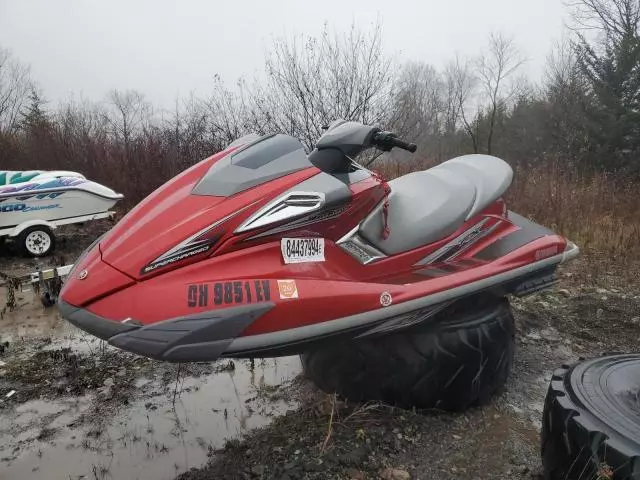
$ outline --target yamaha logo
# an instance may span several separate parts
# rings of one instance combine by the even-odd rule
[[[85,279],[88,275],[88,271],[85,269],[86,270],[82,270],[78,275],[78,279],[81,280]]]
[[[383,307],[386,307],[391,305],[393,300],[391,294],[388,292],[383,292],[380,297],[380,302]]]

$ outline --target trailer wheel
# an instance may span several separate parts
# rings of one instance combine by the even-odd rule
[[[328,342],[302,354],[302,362],[306,374],[322,391],[334,393],[353,401],[379,401],[405,408],[433,409],[459,411],[487,402],[506,382],[514,352],[514,322],[508,300],[491,297],[485,297],[470,301],[464,301],[438,314],[427,323],[410,329],[377,337]]]
[[[16,238],[17,247],[23,255],[31,257],[41,257],[46,256],[54,250],[55,246],[55,236],[50,228],[42,225],[29,227],[22,231]]]
[[[41,296],[40,298],[42,305],[46,308],[50,307],[56,304],[56,298],[51,292],[47,291],[45,291]]]
[[[545,478],[549,480],[583,480],[588,479],[611,480],[640,480],[640,354],[627,354],[600,357],[581,362],[572,366],[566,365],[554,372],[546,399],[543,418],[541,453],[545,472]]]

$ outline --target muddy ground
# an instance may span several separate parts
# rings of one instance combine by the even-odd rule
[[[205,462],[210,452],[242,433],[267,424],[277,415],[297,406],[293,394],[293,380],[300,370],[298,358],[290,358],[249,361],[222,361],[211,364],[176,365],[157,362],[119,351],[63,322],[54,309],[45,309],[35,300],[29,301],[28,294],[20,294],[21,309],[4,315],[0,335],[0,476],[3,480],[18,479],[170,479],[194,466]]]
[[[506,388],[489,405],[460,414],[404,411],[377,404],[351,405],[318,391],[304,380],[297,357],[176,366],[152,361],[117,351],[60,320],[55,309],[44,309],[33,291],[17,293],[18,308],[0,318],[0,479],[23,479],[229,479],[530,479],[540,477],[539,436],[544,395],[553,370],[563,363],[607,352],[637,351],[640,328],[640,281],[631,274],[640,270],[627,264],[624,270],[588,263],[583,258],[561,272],[559,288],[512,302],[518,326],[516,359]],[[26,262],[0,251],[0,271],[25,272],[39,266],[68,263],[95,237],[96,232],[74,231],[58,252],[67,258]],[[0,287],[0,309],[5,303]]]
[[[525,479],[542,478],[539,450],[542,409],[547,387],[553,371],[562,364],[608,352],[637,352],[640,333],[640,288],[624,281],[621,286],[612,281],[621,277],[615,272],[604,272],[596,277],[581,272],[583,266],[579,264],[570,271],[564,271],[558,289],[512,301],[518,328],[515,362],[506,387],[489,405],[460,414],[403,411],[379,405],[347,405],[307,387],[306,396],[298,410],[278,418],[267,428],[246,436],[243,441],[231,443],[224,451],[213,452],[209,465],[180,476],[180,480],[264,478],[275,479],[440,479]]]

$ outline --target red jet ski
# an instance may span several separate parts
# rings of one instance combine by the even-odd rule
[[[219,153],[191,167],[152,193],[79,257],[60,295],[59,306],[63,318],[116,347],[152,358],[174,362],[209,361],[222,357],[265,357],[300,353],[315,342],[330,341],[338,336],[359,337],[385,334],[426,322],[439,310],[461,299],[484,292],[523,295],[554,284],[557,265],[578,255],[578,247],[563,237],[508,210],[502,197],[511,184],[513,172],[507,163],[490,155],[465,155],[426,170],[411,173],[387,182],[352,159],[368,148],[416,150],[416,146],[374,127],[340,120],[331,125],[308,156],[298,139],[282,134],[243,137]]]

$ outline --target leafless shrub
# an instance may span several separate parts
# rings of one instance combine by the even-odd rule
[[[507,85],[506,83],[523,64],[524,60],[515,45],[513,39],[508,38],[501,34],[491,34],[489,38],[489,49],[479,57],[477,73],[488,105],[489,129],[487,137],[487,153],[491,155],[496,117],[499,110],[504,109],[513,98],[516,92],[515,84]]]
[[[29,68],[14,58],[8,50],[0,48],[0,132],[12,130],[18,127],[22,109],[26,102],[29,94],[34,85],[30,77],[30,72]]]
[[[338,118],[359,121],[368,124],[383,124],[388,119],[394,73],[392,61],[383,54],[381,25],[377,23],[371,32],[364,32],[353,26],[346,35],[332,33],[326,28],[320,38],[297,37],[289,41],[281,38],[275,41],[266,62],[267,79],[265,83],[254,85],[249,97],[249,111],[254,125],[262,124],[271,130],[290,134],[299,138],[308,148],[312,148],[315,142],[322,132],[321,127]]]
[[[468,135],[471,140],[474,153],[478,153],[479,149],[479,145],[478,134],[476,126],[472,125],[473,118],[477,113],[477,109],[469,111],[472,106],[476,87],[478,82],[470,60],[457,56],[456,59],[448,64],[445,71],[445,79],[447,87],[447,122],[446,124],[448,132],[455,132],[458,127],[458,122],[461,121],[463,131]]]

